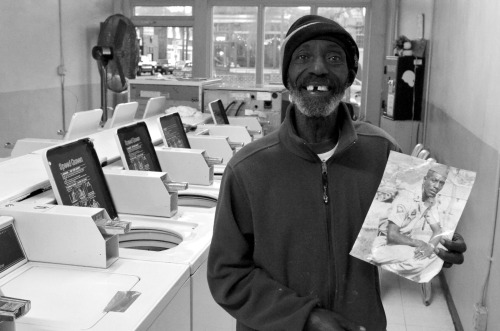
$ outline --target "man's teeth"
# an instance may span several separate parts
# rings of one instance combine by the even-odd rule
[[[307,91],[328,91],[328,87],[326,86],[318,86],[308,85],[307,87]]]

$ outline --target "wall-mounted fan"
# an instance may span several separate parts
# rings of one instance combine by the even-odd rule
[[[101,25],[97,45],[92,50],[92,56],[97,61],[100,75],[101,75],[101,104],[103,111],[103,124],[107,119],[107,89],[119,93],[125,91],[128,86],[127,78],[136,78],[136,70],[139,60],[139,47],[135,27],[131,21],[126,17],[120,14],[114,14],[106,19]]]

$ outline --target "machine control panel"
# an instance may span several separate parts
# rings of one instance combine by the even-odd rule
[[[207,111],[209,103],[219,98],[226,107],[226,112],[227,116],[258,116],[263,125],[264,135],[278,128],[284,116],[283,116],[289,103],[289,98],[288,91],[282,86],[267,85],[260,87],[242,87],[220,86],[213,85],[204,87],[204,92],[205,110]]]

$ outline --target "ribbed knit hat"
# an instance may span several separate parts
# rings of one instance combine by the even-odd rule
[[[340,25],[334,21],[324,17],[316,15],[306,15],[294,22],[287,32],[286,37],[281,47],[281,71],[283,84],[287,87],[288,73],[288,68],[290,64],[292,55],[295,49],[304,42],[315,39],[334,41],[342,47],[346,55],[347,63],[349,70],[349,86],[354,81],[358,68],[359,50],[352,36]]]

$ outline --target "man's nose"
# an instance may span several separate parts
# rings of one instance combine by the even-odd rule
[[[312,70],[315,74],[319,75],[323,74],[327,72],[327,69],[325,61],[323,57],[316,57],[314,60],[312,68]]]

